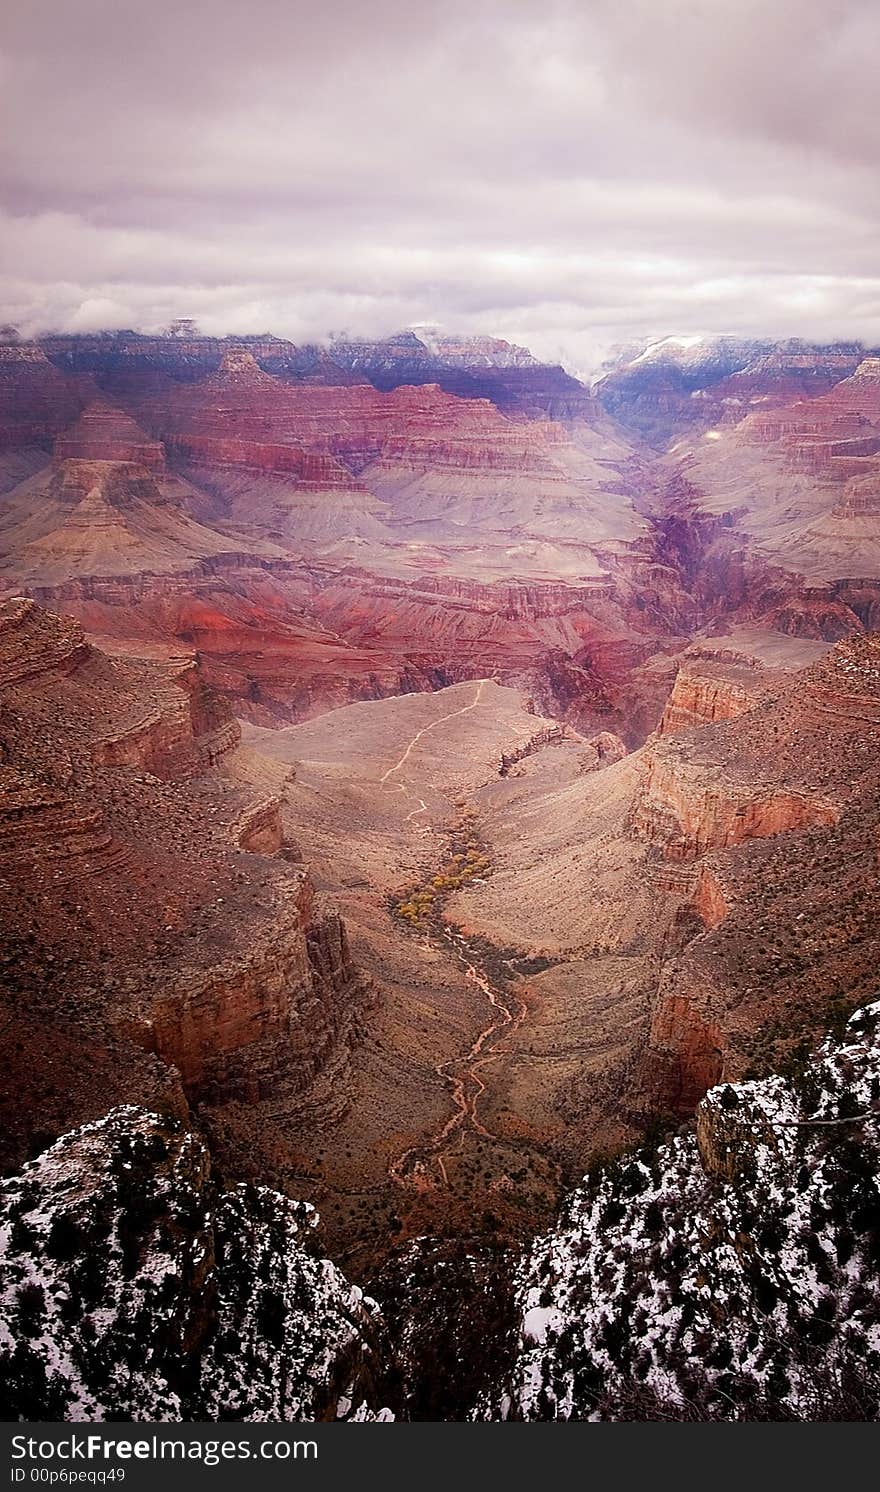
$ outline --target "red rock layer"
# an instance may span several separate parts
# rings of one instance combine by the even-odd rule
[[[154,662],[111,659],[86,644],[78,626],[22,599],[0,606],[0,916],[4,929],[4,1060],[10,1073],[37,1028],[46,1032],[45,1062],[55,1063],[58,1126],[101,1112],[103,1091],[73,1081],[87,1049],[108,1042],[120,1070],[133,1074],[128,1096],[140,1102],[147,1052],[176,1067],[189,1095],[222,1104],[232,1096],[304,1094],[330,1058],[344,1060],[346,1035],[362,996],[338,919],[318,905],[306,872],[285,857],[278,796],[249,789],[244,769],[229,770],[240,735],[226,703],[205,685],[191,658]],[[0,1109],[14,1096],[0,1085]],[[22,1113],[11,1127],[21,1138]]]
[[[239,539],[238,543],[193,520],[170,495],[159,474],[136,462],[67,458],[46,468],[9,493],[0,512],[0,580],[10,587],[33,590],[63,586],[73,581],[115,577],[118,584],[144,576],[172,575],[206,560],[236,563],[243,549],[272,554],[271,548]]]
[[[880,464],[872,459],[880,455],[880,358],[869,358],[862,361],[851,376],[840,381],[821,397],[792,404],[780,410],[752,415],[743,427],[745,436],[757,443],[781,442],[792,470],[807,472],[835,481],[876,477]]]
[[[705,927],[710,930],[721,924],[729,913],[728,898],[718,876],[717,869],[704,862],[699,869],[692,904],[695,912]]]
[[[647,751],[642,787],[629,819],[630,830],[638,837],[658,846],[666,859],[684,862],[695,860],[710,850],[729,848],[752,839],[764,838],[817,824],[834,824],[839,816],[837,804],[799,792],[735,785],[716,787],[711,771],[690,754],[657,747]]]
[[[0,450],[33,444],[44,445],[74,420],[80,412],[83,400],[72,383],[50,363],[41,349],[33,343],[0,344]]]
[[[408,657],[411,667],[440,686],[488,675],[528,688],[541,713],[568,717],[582,730],[604,724],[636,745],[643,737],[641,720],[630,707],[629,682],[634,672],[658,644],[649,636],[638,637],[629,626],[629,614],[615,594],[614,583],[598,582],[585,586],[491,585],[437,578],[406,582],[380,579],[361,572],[327,574],[316,568],[310,607],[323,624],[353,646],[379,648],[391,658]],[[648,712],[655,720],[653,699]]]
[[[186,1091],[217,1101],[232,1097],[255,1102],[286,1090],[287,1095],[305,1092],[329,1060],[350,1014],[345,1001],[355,993],[356,982],[343,925],[337,916],[317,914],[313,889],[307,876],[301,871],[290,873],[291,893],[279,906],[277,918],[231,958],[191,972],[184,987],[158,993],[147,1009],[149,1040],[159,1054],[180,1071]]]
[[[827,658],[796,677],[759,706],[735,719],[649,750],[645,780],[631,819],[662,856],[698,858],[689,904],[704,930],[664,964],[637,1082],[651,1103],[680,1112],[689,1111],[711,1082],[771,1067],[786,1048],[822,1029],[835,1013],[873,995],[880,948],[880,884],[877,877],[880,801],[876,743],[880,717],[880,638],[857,636],[839,644]]]
[[[292,385],[263,372],[248,351],[228,352],[218,372],[190,385],[167,379],[117,378],[109,385],[147,427],[181,453],[199,459],[255,466],[263,470],[293,470],[289,465],[273,466],[275,461],[296,463],[299,456],[282,454],[287,447],[324,456],[319,479],[329,485],[351,485],[351,474],[379,457],[416,464],[512,469],[548,468],[547,428],[527,428],[506,420],[488,400],[461,400],[431,385],[382,393],[366,384],[346,388]]]
[[[727,658],[716,653],[705,656],[705,650],[698,647],[688,651],[676,675],[675,681],[657,730],[659,736],[674,735],[715,722],[733,719],[754,706],[766,687],[763,672],[755,660],[730,652]]]
[[[165,473],[165,454],[161,443],[150,439],[131,418],[121,410],[103,401],[97,400],[87,406],[76,422],[55,440],[54,453],[57,462],[69,459],[135,463],[153,472]]]

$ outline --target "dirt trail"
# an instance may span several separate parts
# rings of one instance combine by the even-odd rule
[[[382,775],[379,780],[382,785],[403,767],[414,748],[425,735],[447,721],[472,711],[480,704],[484,685],[489,682],[488,678],[479,680],[475,697],[471,704],[439,718],[420,730],[410,742],[400,759]]]
[[[465,1055],[435,1064],[434,1072],[449,1087],[453,1105],[452,1114],[432,1136],[405,1151],[389,1164],[388,1173],[396,1182],[425,1189],[433,1185],[429,1170],[432,1163],[445,1186],[449,1184],[443,1156],[468,1128],[487,1140],[493,1137],[478,1115],[478,1102],[488,1087],[479,1074],[501,1054],[492,1049],[499,1038],[516,1030],[525,1018],[526,1007],[516,994],[497,989],[479,965],[477,949],[453,926],[445,926],[435,937],[464,968],[466,980],[475,984],[488,1001],[492,1018],[476,1037]],[[471,712],[479,706],[487,679],[480,679],[472,703],[432,722],[415,735],[398,761],[381,776],[380,783],[384,783],[401,771],[420,740],[431,731],[450,720]],[[428,812],[424,797],[418,797],[418,806],[406,815],[405,822],[410,822]],[[416,795],[403,780],[396,784],[404,794]],[[423,826],[419,832],[427,835],[434,831]]]

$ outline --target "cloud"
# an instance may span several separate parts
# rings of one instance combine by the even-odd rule
[[[253,0],[247,9],[229,0],[155,0],[148,8],[131,0],[17,0],[5,29],[0,60],[6,151],[0,179],[0,317],[32,330],[110,325],[160,326],[176,315],[195,315],[209,331],[273,330],[304,340],[337,331],[374,335],[420,320],[510,336],[584,371],[611,341],[674,331],[880,339],[880,272],[878,268],[880,117],[875,100],[880,11],[874,0],[591,0],[369,0]]]

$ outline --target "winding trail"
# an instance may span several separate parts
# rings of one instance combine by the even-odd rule
[[[379,778],[380,784],[384,784],[404,766],[414,748],[423,737],[438,726],[449,720],[468,713],[477,708],[481,701],[483,686],[491,680],[482,679],[478,681],[476,694],[472,703],[437,719],[421,729],[412,739],[400,759]]]
[[[478,952],[455,927],[447,926],[439,939],[464,967],[466,979],[476,985],[489,1002],[492,1018],[476,1037],[464,1056],[445,1060],[435,1065],[434,1072],[449,1086],[453,1105],[453,1113],[433,1135],[406,1150],[389,1165],[389,1175],[399,1183],[427,1189],[434,1185],[429,1174],[432,1162],[446,1187],[449,1182],[444,1160],[454,1138],[460,1142],[468,1128],[486,1140],[496,1138],[478,1116],[478,1102],[488,1087],[479,1074],[502,1053],[494,1048],[501,1036],[514,1033],[526,1017],[527,1007],[515,992],[505,992],[495,987],[476,961]]]
[[[496,1138],[478,1116],[478,1102],[488,1087],[479,1074],[501,1054],[493,1048],[503,1034],[510,1035],[520,1026],[528,1011],[524,1003],[514,992],[505,992],[494,985],[480,965],[478,951],[455,926],[445,926],[435,939],[464,967],[466,979],[477,987],[487,1000],[492,1018],[480,1031],[465,1055],[435,1064],[434,1072],[449,1088],[453,1106],[452,1114],[433,1135],[406,1150],[389,1164],[388,1175],[397,1182],[424,1190],[434,1186],[430,1171],[433,1165],[444,1186],[450,1185],[444,1159],[454,1139],[460,1143],[468,1129],[485,1139]],[[490,680],[478,680],[475,696],[471,703],[433,721],[416,733],[397,762],[383,773],[379,781],[384,784],[399,773],[422,738],[445,722],[469,713],[480,705],[484,687]],[[429,811],[424,798],[419,796],[418,805],[405,816],[404,822],[410,822]],[[416,795],[404,780],[396,784],[404,794]],[[431,828],[422,827],[421,834],[432,834]]]

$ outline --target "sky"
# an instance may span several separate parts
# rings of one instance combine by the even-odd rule
[[[674,333],[880,340],[880,115],[877,80],[880,34],[879,0],[255,0],[6,0],[0,46],[0,317],[30,335],[46,330],[157,329],[184,315],[212,334],[270,331],[303,343],[340,334],[377,337],[417,323],[507,337],[580,373],[591,370],[611,345]]]

